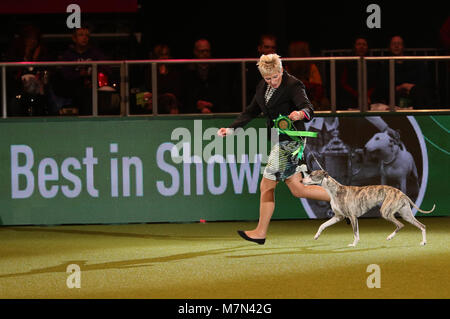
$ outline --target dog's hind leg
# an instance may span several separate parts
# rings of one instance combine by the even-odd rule
[[[400,210],[402,206],[400,207],[399,208],[398,203],[399,202],[395,203],[396,200],[395,197],[389,196],[384,200],[384,201],[380,209],[380,213],[383,218],[395,224],[396,225],[396,229],[385,239],[390,240],[391,240],[404,225],[399,221],[395,218],[395,213],[399,210]]]
[[[344,219],[344,217],[339,215],[333,217],[329,220],[320,225],[320,226],[315,236],[314,235],[314,240],[317,240],[320,235],[324,229]]]
[[[422,233],[422,241],[419,245],[424,245],[427,243],[426,236],[426,226],[418,221],[413,215],[409,203],[405,203],[405,205],[401,208],[399,212],[402,218],[406,221],[410,223],[420,229]]]
[[[359,241],[359,228],[358,221],[356,216],[349,216],[353,230],[354,235],[354,239],[353,243],[348,245],[350,247],[355,247],[356,245]]]
[[[394,214],[392,214],[383,218],[387,219],[386,220],[390,221],[396,225],[396,228],[393,233],[390,234],[387,238],[387,240],[391,240],[397,233],[400,229],[404,227],[404,225],[399,221],[395,218]]]

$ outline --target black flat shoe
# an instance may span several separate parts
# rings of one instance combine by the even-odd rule
[[[240,230],[238,230],[237,233],[244,239],[248,241],[254,242],[260,245],[263,245],[265,242],[265,238],[261,239],[257,239],[251,238],[246,235],[244,231]]]

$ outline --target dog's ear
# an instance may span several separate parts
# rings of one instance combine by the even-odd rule
[[[386,130],[387,135],[388,133],[389,139],[389,144],[392,148],[393,145],[398,145],[402,151],[404,149],[403,144],[400,139],[400,130],[394,130],[388,127]]]
[[[388,127],[386,130],[386,132],[390,138],[391,137],[396,143],[399,143],[400,141],[400,132],[397,128],[397,130],[393,130],[392,128]]]

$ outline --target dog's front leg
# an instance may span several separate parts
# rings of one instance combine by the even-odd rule
[[[342,220],[345,217],[337,215],[333,217],[329,220],[323,223],[319,228],[315,236],[314,235],[314,240],[317,240],[318,238],[321,234],[324,229]]]
[[[407,189],[406,176],[402,176],[400,180],[400,189],[405,195],[407,191]]]
[[[386,176],[384,170],[385,169],[382,169],[381,174],[381,179],[380,183],[381,181],[380,185],[386,185]]]
[[[359,240],[359,227],[357,218],[355,216],[351,216],[350,219],[353,230],[354,235],[354,239],[353,243],[348,245],[350,247],[355,247]]]

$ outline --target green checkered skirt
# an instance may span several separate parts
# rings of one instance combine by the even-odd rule
[[[263,176],[268,179],[276,181],[283,181],[287,179],[300,171],[299,162],[296,155],[291,154],[301,146],[301,142],[293,141],[281,141],[273,146],[271,150],[269,155],[267,164],[264,170]]]

